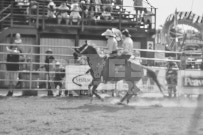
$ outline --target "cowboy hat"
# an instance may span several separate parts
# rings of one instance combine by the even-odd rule
[[[48,53],[53,53],[53,52],[50,48],[45,52]]]
[[[81,10],[78,4],[73,4],[71,10],[72,11],[76,11],[77,12],[81,11]]]
[[[60,65],[60,61],[59,63],[57,60],[56,65]]]
[[[100,35],[105,36],[110,36],[115,37],[115,35],[112,30],[108,29],[103,33]]]

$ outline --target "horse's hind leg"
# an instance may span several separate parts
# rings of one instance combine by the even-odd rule
[[[132,97],[133,96],[135,96],[133,95],[137,96],[137,94],[140,90],[136,85],[136,83],[131,90],[128,97],[127,98],[127,103],[129,103],[129,102]]]
[[[121,99],[119,103],[121,103],[129,96],[128,91],[125,96]]]

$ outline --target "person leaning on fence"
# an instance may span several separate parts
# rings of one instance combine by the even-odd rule
[[[175,98],[176,96],[176,92],[177,92],[176,88],[177,84],[177,68],[178,68],[176,64],[177,63],[171,62],[169,62],[167,66],[166,77],[166,79],[168,87],[168,91],[169,97],[173,97],[172,96],[173,93]]]
[[[51,64],[55,62],[55,59],[53,55],[53,51],[50,49],[49,49],[45,52],[46,54],[45,60],[45,64],[44,67],[46,72],[47,70],[46,77],[47,81],[48,79],[48,89],[52,88],[51,87],[51,85],[49,81],[50,79],[51,81],[51,75],[50,70],[51,72],[53,65]]]
[[[56,9],[58,9],[58,24],[61,24],[62,19],[65,19],[67,25],[68,23],[69,25],[69,18],[68,11],[70,10],[66,3],[67,2],[62,2],[60,6]]]
[[[118,47],[117,48],[118,44],[116,38],[115,40],[115,35],[112,30],[108,29],[103,33],[101,35],[106,37],[107,41],[107,49],[104,50],[104,54],[105,53],[110,56],[112,56],[117,55],[117,51]]]
[[[8,80],[9,92],[11,95],[13,91],[12,88],[13,90],[16,86],[18,79],[18,72],[20,68],[19,66],[20,54],[21,53],[23,52],[17,47],[19,46],[13,45],[13,46],[7,47],[6,48],[8,54],[7,55],[7,60],[6,58],[7,63],[6,64],[6,68],[8,72]]]
[[[63,83],[63,80],[65,76],[65,69],[62,67],[60,62],[56,62],[55,67],[55,71],[54,80],[53,78],[55,86],[55,87],[58,91],[59,89],[59,95],[61,95],[61,92],[63,91],[61,91]]]

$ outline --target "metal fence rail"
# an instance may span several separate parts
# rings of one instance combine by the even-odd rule
[[[3,58],[0,62],[0,75],[1,75],[0,79],[1,89],[9,87],[8,84],[9,81],[15,81],[21,83],[22,83],[22,85],[21,89],[23,90],[27,89],[28,90],[33,90],[40,89],[39,85],[41,84],[39,83],[46,83],[46,87],[40,88],[43,89],[48,89],[47,84],[48,83],[53,83],[58,81],[53,80],[53,77],[55,73],[54,69],[55,67],[55,62],[50,64],[50,70],[48,71],[40,67],[44,66],[46,64],[44,60],[47,54],[42,52],[38,53],[34,52],[35,47],[42,49],[43,48],[49,48],[53,49],[56,48],[60,48],[64,50],[68,50],[74,52],[73,49],[78,47],[62,46],[58,46],[40,45],[36,45],[20,44],[19,47],[22,48],[29,47],[30,52],[23,52],[20,54],[24,56],[24,61],[20,61],[16,63],[14,62],[7,62],[6,60],[6,56],[10,53],[6,52],[6,47],[13,45],[14,44],[0,44],[0,46],[2,46],[4,51],[0,52],[0,56]],[[56,61],[60,61],[63,67],[67,65],[72,65],[79,64],[73,58],[72,54],[56,54],[53,52],[52,56],[56,58]],[[21,70],[17,71],[7,71],[6,68],[6,64],[19,64]],[[142,60],[151,60],[168,61],[181,62],[178,60],[165,59],[149,58],[144,58],[138,57],[135,59]],[[6,75],[13,72],[14,73],[18,73],[18,79],[12,80],[8,79],[8,75]],[[160,53],[168,52],[166,51],[153,50],[141,49],[135,49],[135,51],[155,52]],[[101,50],[105,47],[97,46],[95,47],[100,48],[102,48],[99,50]],[[169,52],[172,53],[182,53],[180,52]],[[51,78],[48,79],[47,76]],[[60,73],[64,73],[62,72],[57,72]]]

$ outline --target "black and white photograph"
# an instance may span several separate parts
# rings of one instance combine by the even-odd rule
[[[203,10],[203,0],[0,0],[0,135],[203,135]]]

